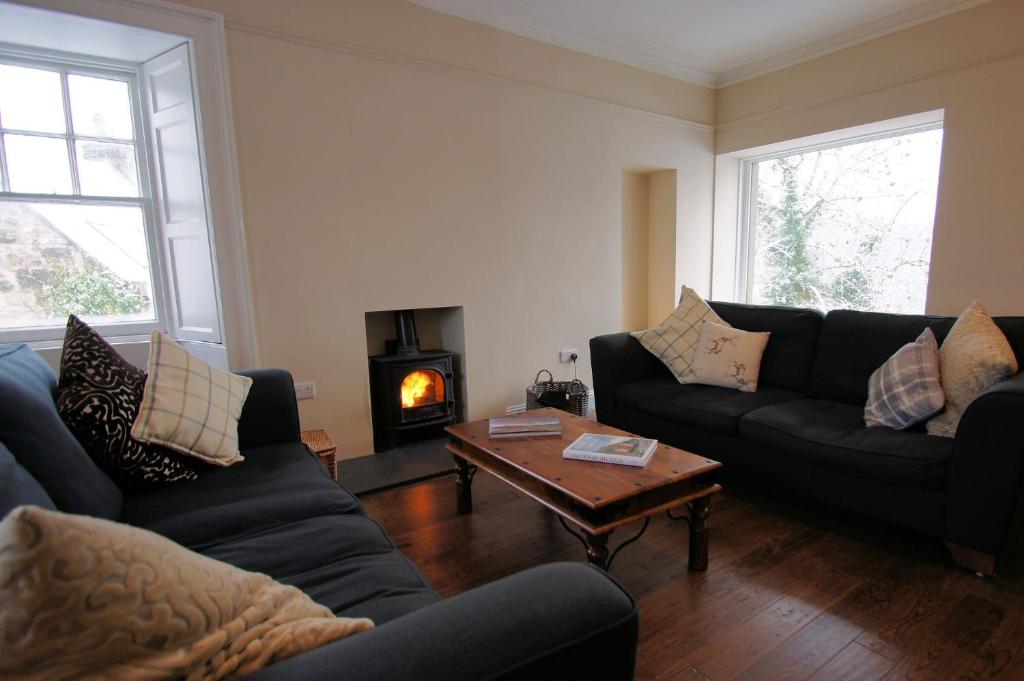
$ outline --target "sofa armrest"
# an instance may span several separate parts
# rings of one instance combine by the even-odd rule
[[[597,416],[598,420],[605,423],[612,423],[614,419],[615,401],[615,392],[619,385],[644,378],[671,377],[671,373],[665,365],[628,332],[624,332],[593,337],[590,341],[590,350]]]
[[[950,466],[945,536],[946,541],[995,556],[1003,551],[1016,510],[1024,476],[1024,373],[1020,373],[990,389],[969,405],[961,420],[956,434]]]
[[[238,371],[239,375],[248,376],[254,380],[239,420],[239,448],[244,450],[267,445],[300,441],[300,429],[297,405],[291,373],[281,369],[255,369]]]
[[[529,569],[418,610],[368,631],[272,665],[248,677],[254,681],[277,679],[320,681],[337,680],[440,681],[523,681],[546,678],[632,680],[637,640],[637,615],[635,602],[624,589],[601,571],[581,563],[555,563]]]

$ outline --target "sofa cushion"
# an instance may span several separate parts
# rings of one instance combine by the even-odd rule
[[[757,389],[763,352],[770,336],[769,332],[750,332],[705,320],[702,324],[693,363],[679,382],[718,386],[754,393]]]
[[[110,344],[88,325],[73,315],[68,320],[62,352],[56,402],[58,413],[97,464],[122,486],[149,485],[194,480],[198,477],[194,470],[182,456],[168,449],[143,443],[131,437],[130,432],[141,403],[146,374],[123,358]]]
[[[143,442],[163,446],[214,465],[228,466],[243,460],[239,450],[238,423],[245,401],[253,382],[251,378],[223,371],[199,359],[155,328],[151,334],[147,374],[141,402],[131,430],[132,437]]]
[[[869,428],[864,424],[862,407],[832,401],[816,399],[801,399],[759,409],[746,414],[740,421],[741,436],[765,447],[764,457],[774,457],[782,466],[786,456],[799,457],[819,465],[826,465],[859,477],[926,489],[944,489],[947,481],[952,440],[928,435],[920,430],[902,431],[885,428]]]
[[[55,505],[41,485],[17,462],[7,447],[0,443],[0,519],[14,508],[21,505],[31,505],[49,509],[56,509]]]
[[[770,337],[761,361],[759,385],[776,387],[788,390],[805,391],[824,316],[817,310],[776,306],[766,306],[719,302],[710,302],[711,306],[724,321],[737,328],[749,331],[771,332]]]
[[[115,519],[120,515],[122,501],[121,492],[111,479],[98,468],[59,417],[54,401],[56,379],[52,370],[36,353],[24,345],[0,345],[0,438],[21,465],[38,481],[59,509],[66,512]]]
[[[300,588],[318,603],[325,605],[337,614],[356,617],[366,616],[379,624],[439,600],[418,570],[399,552],[376,522],[364,516],[349,514],[313,517],[274,527],[208,547],[203,554],[248,570],[268,574],[277,580]]]
[[[618,387],[616,394],[617,401],[626,407],[671,420],[681,425],[706,429],[719,434],[735,436],[739,431],[739,417],[761,407],[804,397],[801,393],[770,387],[761,387],[755,392],[743,392],[727,388],[694,384],[680,384],[672,378],[651,378],[624,384]]]
[[[942,409],[946,399],[940,380],[938,347],[931,329],[925,329],[914,342],[906,344],[869,377],[869,392],[864,414],[866,424],[870,427],[888,427],[903,429],[921,422]]]
[[[684,285],[681,289],[679,304],[673,311],[659,326],[632,333],[644,347],[667,366],[678,380],[682,381],[693,360],[702,322],[706,320],[721,323],[721,319],[695,291]]]
[[[834,310],[826,315],[811,370],[808,391],[811,396],[863,406],[867,401],[869,376],[904,345],[913,342],[925,328],[931,328],[940,346],[955,320],[943,317]]]
[[[315,456],[301,443],[287,443],[245,450],[245,460],[228,468],[209,466],[202,469],[198,480],[174,486],[125,495],[123,521],[157,532],[197,551],[208,545],[300,520],[332,513],[362,513],[361,507],[353,496],[326,474]]]
[[[926,423],[926,429],[931,435],[954,437],[962,415],[971,402],[992,387],[1017,373],[1020,365],[1005,335],[979,303],[975,300],[957,319],[939,350],[939,360],[942,386],[945,396],[945,409]]]

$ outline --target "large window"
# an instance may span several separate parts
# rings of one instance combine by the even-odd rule
[[[805,149],[747,161],[747,214],[741,222],[739,295],[752,303],[810,307],[826,310],[839,308],[922,314],[925,305],[942,138],[941,127],[931,127],[831,146]]]
[[[134,72],[89,68],[52,62],[0,59],[0,334],[24,338],[45,337],[47,328],[59,333],[70,313],[98,325],[115,325],[128,332],[140,332],[156,323],[159,309],[153,291],[150,252],[151,197],[139,124],[139,96]]]

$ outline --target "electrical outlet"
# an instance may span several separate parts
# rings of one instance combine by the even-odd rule
[[[569,363],[578,358],[578,349],[562,349],[559,354],[559,363]]]
[[[298,400],[313,399],[316,394],[315,383],[311,381],[309,382],[295,383],[294,388],[297,401]]]

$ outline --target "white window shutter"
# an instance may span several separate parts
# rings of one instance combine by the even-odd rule
[[[205,196],[188,44],[172,49],[142,65],[142,88],[150,141],[155,215],[158,228],[165,289],[169,305],[167,324],[169,334],[175,339],[220,344],[222,338],[214,260],[212,256],[210,226]]]

